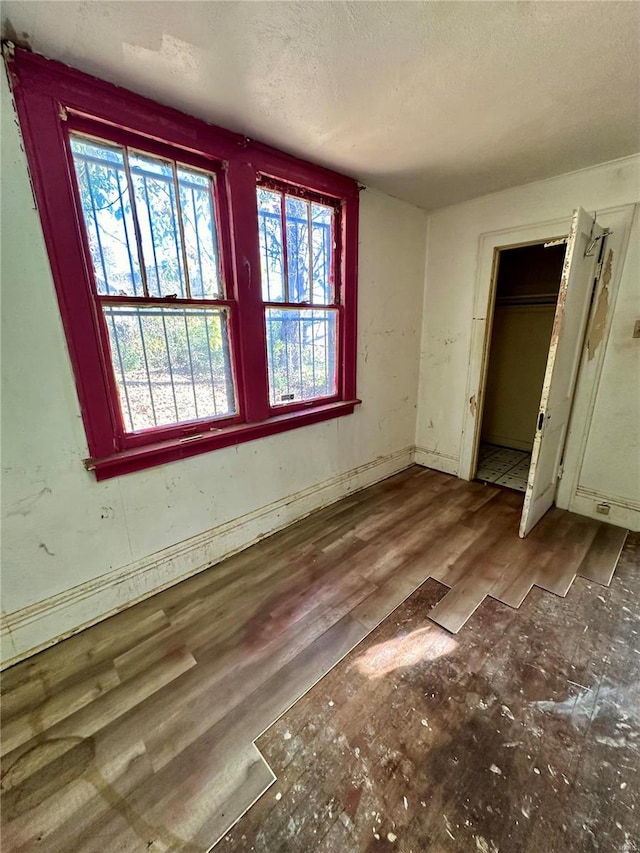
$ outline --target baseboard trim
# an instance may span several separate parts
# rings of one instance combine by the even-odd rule
[[[458,476],[459,470],[459,457],[443,453],[436,450],[431,450],[416,445],[414,453],[414,460],[417,464],[449,474]]]
[[[340,474],[183,541],[175,545],[87,582],[13,612],[2,614],[0,633],[2,652],[1,668],[5,668],[132,605],[200,572],[315,511],[409,467],[414,462],[414,446],[408,446]]]
[[[569,507],[572,512],[635,531],[640,531],[640,502],[635,500],[607,494],[600,491],[578,486]],[[610,511],[608,515],[603,515],[597,512],[596,508],[599,503],[605,503],[609,505]]]
[[[482,442],[484,442],[506,448],[520,450],[531,453],[533,445],[532,441],[527,442],[518,440],[508,436],[494,435],[482,435]]]

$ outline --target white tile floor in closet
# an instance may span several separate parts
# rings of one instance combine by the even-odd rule
[[[526,491],[527,479],[531,456],[530,452],[517,450],[483,442],[479,448],[478,464],[476,479],[521,491]]]

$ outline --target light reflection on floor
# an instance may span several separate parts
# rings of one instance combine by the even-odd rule
[[[435,625],[429,625],[422,628],[415,630],[404,636],[375,645],[362,654],[357,660],[356,665],[361,674],[370,678],[379,678],[397,669],[412,666],[418,663],[436,659],[453,651],[457,645],[456,639],[447,632]]]

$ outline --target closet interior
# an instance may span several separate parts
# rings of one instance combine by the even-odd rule
[[[549,246],[541,243],[499,250],[491,339],[484,392],[481,433],[476,479],[522,491],[526,489],[529,467],[565,252],[565,243]]]

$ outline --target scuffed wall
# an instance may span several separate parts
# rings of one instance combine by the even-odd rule
[[[420,383],[416,443],[419,455],[434,467],[458,473],[466,400],[473,316],[473,303],[481,235],[566,218],[567,228],[575,206],[598,212],[640,202],[640,155],[512,189],[433,212],[430,216],[421,353]],[[574,404],[572,426],[565,453],[565,471],[558,494],[558,505],[596,517],[596,503],[609,502],[611,509],[608,521],[636,528],[640,523],[640,340],[631,338],[634,320],[640,316],[640,239],[637,207],[626,257],[613,257],[613,272],[620,275],[615,307],[611,303],[609,290],[600,289],[589,337],[591,350],[584,359]],[[594,367],[595,355],[604,346],[607,350],[599,376]]]
[[[615,304],[608,341],[603,339],[609,306],[607,258],[603,273],[604,286],[596,303],[592,324],[587,333],[589,362],[593,360],[601,347],[607,346],[591,418],[577,490],[573,505],[576,511],[585,511],[596,502],[612,502],[612,514],[618,505],[630,509],[627,524],[633,523],[633,513],[640,516],[640,339],[633,337],[634,322],[640,318],[640,207],[636,209],[621,281]]]
[[[2,83],[3,156],[2,161],[2,368],[3,566],[3,659],[41,644],[185,574],[348,492],[388,475],[410,463],[414,441],[424,272],[426,217],[422,211],[376,192],[362,192],[360,225],[358,394],[364,403],[350,416],[98,483],[81,462],[88,455],[81,417],[53,284],[5,78]]]

